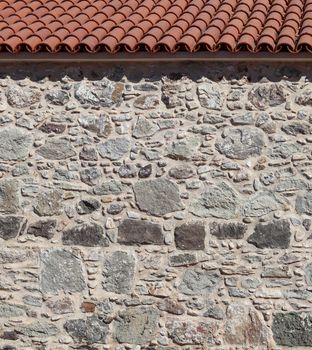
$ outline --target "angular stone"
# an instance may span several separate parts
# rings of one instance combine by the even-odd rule
[[[144,95],[139,97],[134,101],[134,102],[133,106],[140,109],[145,110],[153,109],[159,106],[160,102],[160,98],[156,95]]]
[[[131,293],[134,284],[135,262],[134,256],[130,252],[122,251],[116,251],[111,253],[105,258],[103,274],[104,278],[103,285],[103,289],[109,292],[120,294],[127,294]]]
[[[130,150],[130,142],[127,138],[119,137],[121,138],[110,139],[104,143],[99,144],[98,149],[99,153],[102,158],[107,158],[114,161],[114,160],[118,160],[124,157]]]
[[[7,248],[1,248],[0,251],[0,264],[9,264],[27,262],[37,263],[37,253],[33,250],[24,248],[23,250],[19,249]]]
[[[50,219],[46,220],[40,220],[34,223],[29,225],[27,232],[27,234],[33,235],[36,237],[43,237],[49,239],[51,239],[54,235],[57,222],[55,219]]]
[[[19,85],[12,85],[6,90],[6,95],[8,103],[11,107],[18,108],[24,108],[29,107],[34,104],[39,102],[40,100],[41,94],[39,90],[31,88],[18,86]]]
[[[188,269],[184,272],[181,283],[179,286],[179,291],[187,295],[196,295],[207,296],[213,292],[221,281],[219,273],[198,269]]]
[[[40,192],[37,196],[34,205],[34,211],[37,215],[42,216],[48,216],[61,215],[63,210],[62,199],[63,199],[63,195],[62,191],[56,189],[52,189],[44,192]]]
[[[118,175],[122,178],[132,178],[136,177],[137,173],[137,168],[135,165],[131,164],[124,164],[120,166],[118,170]]]
[[[40,256],[41,262],[40,288],[43,293],[57,294],[63,291],[66,292],[81,292],[85,289],[86,285],[82,269],[81,263],[78,258],[68,251],[61,249],[56,249],[53,248],[42,251]]]
[[[302,214],[312,215],[312,191],[311,191],[300,194],[299,194],[296,199],[296,203],[295,206],[297,213]]]
[[[231,159],[238,159],[242,160],[254,156],[260,155],[265,144],[264,134],[263,131],[256,128],[250,127],[242,127],[238,128],[232,128],[226,129],[222,137],[218,139],[215,145],[216,149],[227,157]]]
[[[54,89],[56,90],[51,90],[46,93],[45,98],[47,102],[57,106],[62,106],[66,104],[69,100],[69,96],[68,92],[58,89]]]
[[[90,161],[96,161],[98,160],[98,156],[96,151],[93,147],[89,146],[84,146],[80,152],[79,154],[79,158],[83,160]]]
[[[177,179],[186,179],[190,178],[195,175],[194,169],[190,166],[186,164],[182,165],[178,165],[174,167],[169,170],[169,176],[174,178]]]
[[[19,182],[16,180],[10,179],[0,180],[0,213],[9,214],[15,213],[19,210],[20,206],[20,191]]]
[[[219,85],[205,82],[206,83],[201,83],[197,85],[197,92],[199,100],[200,103],[202,107],[214,110],[221,110],[223,105],[224,100],[224,96],[222,94],[219,90]]]
[[[78,202],[77,209],[78,214],[82,215],[89,214],[101,208],[101,204],[98,200],[90,198],[88,199],[84,199]]]
[[[96,343],[105,344],[108,333],[109,332],[108,325],[104,323],[101,319],[95,316],[92,316],[85,319],[79,319],[69,320],[65,322],[64,327],[66,331],[75,341],[79,343],[84,342],[82,343],[92,344]]]
[[[15,330],[16,332],[25,336],[31,337],[42,338],[47,338],[53,336],[54,336],[59,333],[59,329],[58,328],[55,324],[42,320],[28,324],[24,324],[16,327]]]
[[[307,284],[308,285],[312,285],[312,263],[309,263],[305,266],[304,271],[305,276],[305,280]]]
[[[197,216],[202,217],[214,217],[226,219],[230,219],[236,216],[239,200],[237,195],[231,187],[224,182],[221,182],[220,184],[212,186],[207,192],[202,193],[200,197],[193,202],[190,206],[190,212]]]
[[[158,303],[158,306],[159,310],[167,312],[171,314],[177,315],[181,315],[185,313],[185,310],[183,306],[177,301],[172,300],[172,299],[167,298],[162,301],[163,302]]]
[[[209,224],[210,234],[217,237],[217,238],[222,240],[225,239],[242,239],[247,230],[247,225],[240,223],[233,222],[229,223],[223,223],[213,222]]]
[[[105,78],[103,80],[95,82],[82,81],[75,86],[75,96],[78,101],[82,104],[90,104],[95,106],[110,107],[115,104],[119,105],[122,99],[122,94],[124,86],[122,83],[115,83]]]
[[[175,228],[174,234],[176,247],[182,250],[205,250],[205,227],[204,223],[200,222],[191,222],[189,223],[185,223]]]
[[[126,343],[138,345],[148,345],[155,336],[159,317],[157,310],[152,307],[139,307],[137,308],[129,308],[120,314],[120,318],[116,320],[113,335],[116,340],[120,343]]]
[[[25,306],[20,305],[16,305],[2,302],[0,304],[0,317],[3,318],[8,318],[15,317],[26,316],[26,314],[25,310],[26,310]]]
[[[133,187],[137,204],[141,211],[145,211],[152,215],[157,216],[161,216],[171,212],[177,211],[183,209],[183,206],[180,198],[179,189],[177,185],[171,181],[167,179],[163,178],[157,178],[159,179],[148,180],[136,182]]]
[[[259,110],[264,110],[268,108],[277,106],[286,102],[286,94],[284,89],[281,84],[273,83],[264,83],[254,87],[249,91],[248,96],[249,101]]]
[[[274,339],[277,345],[289,347],[312,347],[312,331],[311,327],[312,321],[312,312],[288,312],[286,313],[275,313],[273,316],[272,330]]]
[[[170,158],[177,160],[191,160],[195,153],[200,144],[200,142],[198,138],[189,138],[185,139],[174,141],[166,148],[167,156]]]
[[[264,191],[257,193],[248,200],[243,208],[243,214],[248,217],[260,217],[274,211],[279,210],[286,210],[287,208],[288,201],[284,198],[270,191]]]
[[[79,125],[83,127],[85,129],[95,133],[99,136],[108,137],[112,131],[112,126],[111,124],[108,116],[102,115],[96,116],[92,115],[89,115],[85,116],[80,116],[78,119]]]
[[[225,318],[225,313],[222,307],[212,301],[207,302],[208,306],[207,311],[202,315],[205,317],[207,317],[212,318],[217,320],[221,320]]]
[[[312,106],[312,90],[308,88],[307,88],[299,93],[295,98],[295,103],[296,103],[303,106]]]
[[[105,236],[103,227],[97,224],[93,223],[84,223],[75,226],[63,232],[62,241],[64,245],[77,245],[89,247],[102,246],[107,247],[109,244],[107,237]]]
[[[6,161],[18,161],[25,160],[27,157],[31,146],[33,141],[31,134],[22,130],[18,128],[8,127],[9,128],[4,128],[0,130],[0,159]]]
[[[123,189],[121,182],[115,180],[112,180],[101,183],[100,185],[94,187],[93,192],[94,190],[94,194],[99,195],[105,195],[112,194],[116,195],[122,193]]]
[[[145,166],[140,169],[138,173],[139,178],[145,178],[149,177],[152,173],[152,166],[153,165],[149,164]]]
[[[159,129],[159,127],[154,123],[150,120],[142,116],[139,116],[134,128],[132,135],[133,137],[138,138],[143,138],[153,136]]]
[[[118,243],[128,245],[134,245],[149,244],[160,245],[164,244],[164,238],[162,230],[159,224],[142,220],[126,219],[121,222],[118,228]]]
[[[66,125],[64,124],[54,123],[50,123],[46,122],[40,126],[39,129],[40,130],[45,133],[50,134],[50,133],[61,134],[66,130]]]
[[[91,185],[96,185],[103,174],[101,170],[96,167],[91,167],[89,168],[85,168],[79,172],[80,177],[81,181],[87,184],[88,185],[93,186]]]
[[[112,203],[107,209],[107,213],[112,215],[116,215],[122,212],[125,207],[125,204],[123,203]]]
[[[177,253],[179,254],[170,255],[169,258],[169,266],[178,267],[183,266],[187,266],[194,265],[199,262],[195,254],[187,253]]]
[[[47,300],[46,303],[47,307],[55,314],[60,315],[71,313],[73,313],[75,310],[73,301],[69,298],[71,297],[63,297],[63,298],[55,300]]]
[[[60,160],[69,158],[75,156],[76,154],[75,150],[72,144],[67,139],[61,138],[51,138],[46,141],[44,145],[40,147],[37,151],[38,154],[44,158],[52,160]]]
[[[23,227],[24,219],[23,217],[11,216],[0,216],[0,238],[7,240],[17,237],[20,233]]]
[[[291,234],[290,225],[288,220],[278,220],[267,223],[260,223],[256,225],[255,230],[252,235],[250,235],[247,241],[252,244],[261,249],[266,248],[274,248],[285,249],[289,247]]]
[[[279,159],[280,158],[284,159],[292,157],[294,154],[299,153],[309,153],[309,148],[305,146],[299,144],[293,143],[289,143],[283,142],[285,143],[278,143],[274,145],[269,150],[268,154],[271,158],[275,159],[275,158]]]
[[[281,128],[281,130],[285,132],[286,134],[295,136],[300,135],[305,135],[310,134],[311,130],[311,126],[309,124],[302,121],[296,121],[286,124],[284,124]]]

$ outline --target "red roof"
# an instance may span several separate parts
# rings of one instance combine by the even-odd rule
[[[0,5],[0,51],[18,52],[23,51],[37,52],[42,51],[54,52],[65,51],[74,53],[79,51],[115,53],[119,51],[135,52],[140,51],[154,52],[161,51],[175,52],[180,51],[194,52],[199,51],[249,51],[253,52],[264,51],[276,52],[283,51],[297,52],[302,51],[312,51],[312,0],[1,0]]]

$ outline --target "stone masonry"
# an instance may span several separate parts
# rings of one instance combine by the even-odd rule
[[[312,67],[304,66],[205,63],[120,64],[88,64],[1,64],[0,73],[0,350],[195,350],[312,349]]]

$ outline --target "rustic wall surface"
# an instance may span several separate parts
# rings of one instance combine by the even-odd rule
[[[0,350],[35,350],[125,350],[280,349],[312,347],[312,243],[311,226],[312,204],[312,108],[311,68],[304,66],[188,63],[180,64],[140,64],[118,65],[1,65],[0,70],[0,319]]]

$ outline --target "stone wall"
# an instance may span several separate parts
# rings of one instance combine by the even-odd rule
[[[25,64],[0,67],[0,337],[0,350],[36,349],[41,350],[178,350],[282,349],[312,347],[312,263],[311,250],[312,180],[311,155],[312,93],[311,70],[308,66],[188,63],[180,64],[118,64],[66,65]]]

